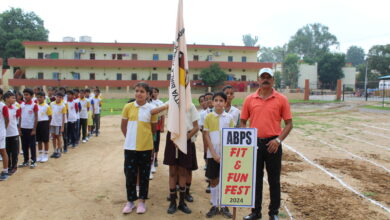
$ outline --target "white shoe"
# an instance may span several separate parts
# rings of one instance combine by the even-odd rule
[[[42,160],[44,155],[41,153],[40,153],[37,159],[37,162],[41,162]]]
[[[84,138],[84,140],[82,140],[82,143],[86,143],[87,142]]]
[[[44,154],[43,154],[42,158],[41,163],[47,162],[48,160],[48,154],[46,153]]]
[[[152,164],[151,171],[153,173],[157,172],[156,171],[156,167],[153,165]]]
[[[151,171],[150,174],[149,178],[151,181],[154,177]]]
[[[89,137],[86,137],[86,141],[89,141]]]

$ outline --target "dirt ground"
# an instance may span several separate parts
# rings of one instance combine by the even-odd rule
[[[34,169],[25,168],[20,170],[6,181],[0,183],[0,219],[153,219],[206,219],[205,214],[210,208],[210,195],[205,193],[206,184],[204,176],[204,167],[202,141],[199,136],[196,141],[199,170],[195,171],[191,190],[195,201],[187,204],[194,212],[188,215],[178,212],[171,216],[165,212],[168,206],[166,199],[168,192],[168,167],[162,164],[165,139],[165,133],[161,137],[159,164],[155,177],[150,183],[149,199],[147,203],[147,212],[142,215],[132,214],[124,215],[120,212],[126,202],[125,183],[123,171],[123,146],[124,139],[119,128],[120,116],[107,116],[102,118],[102,134],[98,137],[93,137],[89,142],[69,151],[59,159],[51,159],[46,163],[40,164]],[[386,207],[390,206],[390,173],[379,167],[325,144],[321,140],[390,169],[390,152],[385,148],[390,148],[390,140],[382,137],[390,135],[390,114],[381,114],[373,112],[361,112],[355,104],[328,104],[326,105],[292,105],[294,116],[299,118],[293,131],[285,142],[316,163],[324,167],[362,194],[377,201]],[[346,189],[338,182],[317,168],[309,164],[296,154],[284,148],[282,175],[282,206],[286,205],[295,219],[313,220],[320,219],[377,219],[382,220],[390,219],[390,213]],[[268,199],[268,185],[264,184],[263,216],[267,216]],[[250,210],[246,208],[239,208],[236,219],[242,219]],[[290,219],[285,209],[281,207],[280,219]],[[224,219],[220,215],[213,219]],[[368,144],[357,140],[365,140]]]

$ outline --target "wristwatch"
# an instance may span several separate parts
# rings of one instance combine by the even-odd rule
[[[280,144],[283,142],[278,138],[274,139]]]

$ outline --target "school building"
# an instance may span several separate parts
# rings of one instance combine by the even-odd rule
[[[173,55],[173,44],[135,43],[102,43],[87,41],[67,41],[61,42],[41,42],[27,41],[23,42],[25,49],[25,58],[12,58],[8,59],[11,75],[8,80],[9,86],[52,86],[91,87],[97,86],[112,90],[129,90],[136,83],[140,81],[146,81],[152,86],[163,88],[168,88]],[[257,55],[259,47],[216,45],[206,45],[190,44],[188,47],[189,73],[192,87],[208,87],[202,83],[200,76],[201,70],[208,67],[213,63],[218,63],[223,70],[228,74],[227,83],[232,84],[244,83],[245,87],[251,81],[255,81],[259,70],[264,67],[272,68],[273,63],[257,63]]]

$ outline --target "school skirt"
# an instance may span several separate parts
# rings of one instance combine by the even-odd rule
[[[193,170],[197,170],[198,168],[195,144],[189,140],[187,142],[187,154],[182,153],[181,151],[177,149],[176,145],[174,143],[171,139],[171,135],[170,132],[167,132],[166,143],[164,154],[164,157],[163,164],[168,165],[175,165],[183,167],[187,169]]]

